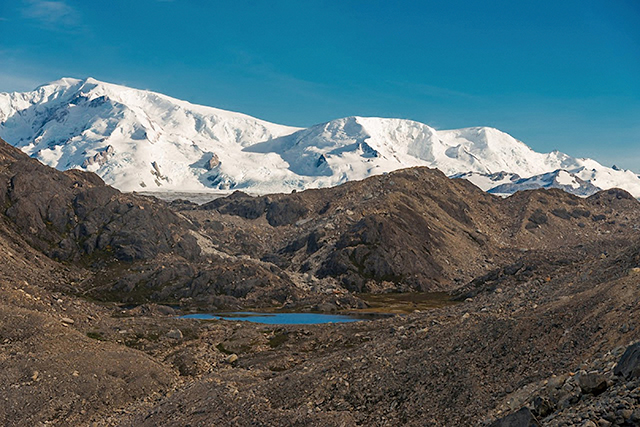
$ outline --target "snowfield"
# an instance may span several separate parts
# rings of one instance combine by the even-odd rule
[[[303,129],[274,124],[242,114],[193,104],[153,92],[100,82],[91,78],[84,80],[65,78],[25,93],[0,93],[0,137],[46,164],[61,170],[77,168],[95,172],[108,183],[124,191],[166,192],[171,191],[191,192],[222,191],[239,189],[252,193],[284,192],[330,186],[411,166],[426,166],[439,169],[449,176],[466,178],[484,190],[499,194],[510,194],[521,189],[557,187],[584,196],[602,189],[620,187],[640,198],[640,178],[634,172],[606,167],[591,159],[574,158],[560,152],[538,153],[506,133],[492,128],[480,127],[451,130],[437,130],[419,122],[398,119],[349,117]]]

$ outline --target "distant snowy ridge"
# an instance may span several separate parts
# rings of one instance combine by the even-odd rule
[[[108,183],[124,191],[200,191],[239,189],[255,193],[280,192],[330,186],[411,166],[436,167],[449,176],[462,175],[488,192],[501,185],[505,193],[538,186],[556,185],[587,193],[596,188],[620,187],[640,198],[640,179],[636,173],[606,167],[591,159],[578,159],[559,152],[538,153],[509,135],[496,129],[483,127],[439,131],[419,122],[397,119],[349,117],[303,129],[274,124],[245,115],[193,104],[156,93],[100,82],[94,79],[79,80],[65,78],[25,93],[0,93],[0,137],[45,163],[60,169],[78,168],[96,172]]]
[[[492,174],[483,174],[472,172],[452,175],[452,178],[463,178],[470,181],[483,190],[493,194],[505,196],[510,195],[518,191],[528,190],[540,188],[557,188],[578,196],[586,197],[596,193],[602,189],[587,181],[582,180],[576,175],[565,170],[557,170],[555,171],[546,173],[527,178],[522,178],[516,174],[504,172]]]

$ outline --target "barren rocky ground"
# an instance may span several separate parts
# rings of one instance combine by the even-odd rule
[[[465,181],[448,179],[436,171],[419,167],[329,189],[259,197],[236,194],[200,206],[182,200],[167,204],[151,197],[118,193],[91,174],[53,171],[0,142],[0,249],[3,255],[0,270],[0,425],[319,425],[637,425],[640,419],[639,359],[624,351],[639,339],[640,301],[640,204],[625,192],[610,189],[583,200],[559,191],[526,191],[503,200],[483,193]],[[373,293],[410,292],[416,297],[394,316],[346,324],[272,326],[223,320],[203,321],[176,318],[181,312],[245,308],[327,311],[367,310]],[[425,291],[447,291],[452,300],[435,308],[419,302]]]

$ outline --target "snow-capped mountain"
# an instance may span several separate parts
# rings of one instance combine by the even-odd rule
[[[516,174],[503,172],[492,174],[483,174],[475,172],[456,174],[451,178],[463,178],[470,181],[483,190],[493,194],[505,196],[510,195],[518,191],[542,188],[558,188],[575,195],[584,197],[592,195],[602,189],[587,181],[583,180],[576,175],[565,170],[557,170],[555,171],[533,176],[528,178],[522,178]]]
[[[259,179],[277,169],[280,165],[271,165],[260,156],[243,153],[241,149],[252,144],[294,132],[299,129],[265,122],[242,114],[192,104],[159,94],[100,82],[94,79],[79,80],[65,78],[25,93],[0,94],[0,137],[48,165],[61,169],[80,168],[95,172],[107,182],[122,190],[184,189],[193,190],[215,187],[206,179],[218,173],[214,171],[222,162],[236,180],[247,181],[256,173]]]
[[[488,192],[495,187],[505,184],[512,184],[520,180],[521,178],[518,174],[506,172],[499,172],[490,174],[477,172],[464,172],[451,175],[450,178],[459,178],[468,180],[481,189]]]
[[[436,130],[424,124],[408,120],[376,118],[348,117],[304,129],[273,124],[241,114],[193,104],[156,93],[100,82],[94,79],[79,80],[66,78],[40,87],[29,93],[0,93],[0,137],[47,164],[60,169],[79,168],[95,172],[108,183],[126,191],[195,191],[241,189],[251,192],[261,193],[330,186],[410,166],[436,167],[448,175],[474,173],[467,178],[487,191],[501,184],[518,185],[522,188],[547,182],[550,178],[537,178],[527,183],[514,184],[521,178],[529,178],[560,170],[566,170],[576,182],[583,181],[599,188],[621,187],[640,198],[640,179],[635,173],[606,167],[591,159],[578,159],[559,152],[538,153],[509,135],[496,129],[481,127],[452,130]],[[553,180],[564,180],[565,176],[556,176]]]
[[[522,176],[530,176],[565,167],[576,167],[578,160],[557,152],[546,154],[536,153],[523,143],[496,129],[483,127],[443,131],[438,131],[424,124],[408,120],[379,118],[349,117],[311,127],[286,136],[247,147],[244,151],[277,154],[289,164],[289,169],[300,176],[312,176],[323,185],[334,185],[347,180],[361,179],[367,176],[412,166],[423,166],[436,167],[448,175],[469,171],[488,174],[506,170]]]

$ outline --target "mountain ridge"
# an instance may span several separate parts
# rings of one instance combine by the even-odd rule
[[[202,191],[239,189],[259,194],[335,186],[342,183],[413,166],[436,167],[449,176],[470,173],[489,175],[502,172],[517,174],[522,178],[530,178],[562,169],[601,190],[619,186],[640,198],[640,178],[634,172],[605,167],[591,159],[575,158],[560,152],[537,153],[524,143],[495,128],[476,127],[448,130],[437,130],[423,123],[402,119],[350,116],[302,129],[271,123],[243,114],[194,104],[157,93],[98,81],[92,78],[80,79],[64,78],[24,93],[0,93],[0,137],[46,164],[61,170],[77,168],[97,173],[108,183],[124,191]],[[513,184],[509,191],[525,188]]]

